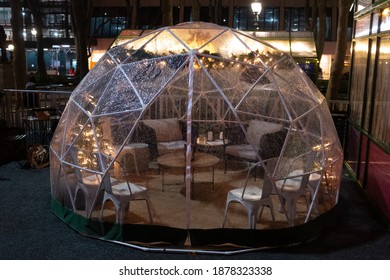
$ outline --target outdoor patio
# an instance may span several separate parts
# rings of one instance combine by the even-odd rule
[[[0,223],[0,250],[2,254],[2,259],[15,260],[162,260],[203,260],[217,259],[236,260],[355,260],[379,259],[388,260],[390,256],[389,246],[390,242],[390,235],[387,224],[370,202],[367,197],[357,184],[348,174],[347,170],[343,171],[342,185],[338,207],[337,217],[332,226],[323,234],[296,246],[269,248],[258,251],[251,251],[243,254],[223,255],[209,255],[200,253],[196,254],[136,250],[110,242],[82,236],[60,220],[51,212],[50,175],[49,168],[39,169],[22,169],[18,163],[14,162],[0,166],[0,190],[1,198]]]

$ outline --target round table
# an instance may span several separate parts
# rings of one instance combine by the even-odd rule
[[[219,139],[215,139],[217,140],[208,141],[204,141],[198,140],[196,144],[196,150],[202,152],[209,153],[207,154],[212,154],[217,156],[222,157],[224,153],[224,148],[228,141],[226,138],[225,140]]]

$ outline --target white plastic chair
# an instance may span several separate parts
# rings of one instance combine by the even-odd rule
[[[287,175],[286,179],[276,181],[275,184],[277,190],[281,197],[281,203],[283,204],[282,208],[286,208],[286,216],[288,220],[290,226],[293,226],[295,223],[296,207],[297,201],[299,197],[304,196],[306,200],[306,203],[308,203],[306,194],[308,190],[307,188],[310,174],[303,174],[303,170],[295,170],[291,172]]]
[[[75,206],[77,200],[79,191],[83,191],[85,202],[85,208],[87,219],[91,216],[93,209],[95,197],[97,197],[97,193],[99,192],[99,188],[101,184],[101,176],[97,174],[92,174],[84,177],[80,169],[76,167],[74,167],[75,174],[77,183],[75,190],[73,194],[73,199]],[[78,165],[78,149],[75,147],[69,147],[69,153],[73,162],[73,164]],[[111,178],[112,182],[116,182],[115,178]]]
[[[125,182],[118,182],[120,181],[112,182],[110,179],[110,174],[107,168],[106,156],[100,154],[96,154],[98,164],[100,171],[105,172],[102,179],[102,185],[104,189],[104,195],[101,208],[100,215],[100,220],[102,220],[105,202],[109,200],[114,204],[116,212],[116,223],[123,224],[124,219],[129,210],[131,201],[141,200],[145,200],[147,207],[150,223],[153,223],[152,213],[151,212],[150,203],[147,191],[147,188],[127,181],[127,175]],[[126,171],[124,170],[124,171],[126,175]]]
[[[256,168],[256,166],[260,163],[256,163],[249,168],[245,182],[244,187],[231,190],[228,193],[222,227],[224,227],[226,220],[228,212],[229,204],[232,202],[240,203],[246,208],[248,216],[248,224],[250,229],[255,229],[258,211],[261,209],[259,216],[259,221],[261,217],[265,205],[270,208],[270,209],[273,222],[275,222],[275,218],[273,210],[273,205],[272,201],[271,196],[273,185],[266,172],[265,171],[263,186],[260,188],[256,186],[252,186],[248,185],[248,181],[252,168]],[[267,169],[269,170],[274,168],[275,164],[274,159],[270,159],[267,163]]]

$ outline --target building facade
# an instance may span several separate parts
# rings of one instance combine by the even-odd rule
[[[307,16],[311,15],[311,9],[305,8],[306,0],[261,0],[262,10],[258,18],[254,17],[251,8],[251,0],[228,0],[216,1],[200,0],[199,21],[211,22],[241,30],[254,31],[284,31],[288,32],[307,31]],[[119,0],[93,0],[94,7],[90,27],[92,51],[106,51],[123,29],[139,29],[143,30],[156,29],[162,26],[161,1],[153,0],[130,0],[130,7],[126,6],[127,1]],[[73,46],[73,35],[69,7],[69,0],[40,0],[38,9],[44,24],[43,32],[44,36],[44,45],[46,49],[46,64],[49,69],[55,70],[56,74],[66,74],[70,68],[75,65]],[[328,0],[326,10],[326,40],[321,65],[325,79],[329,72],[332,54],[334,54],[337,26],[338,1]],[[36,41],[34,21],[30,8],[26,4],[23,8],[24,27],[23,34],[26,42],[27,52],[27,67],[29,71],[36,71],[35,51]],[[172,10],[173,24],[194,20],[192,0],[173,0],[173,6]],[[8,44],[11,44],[12,38],[10,0],[0,0],[0,24],[4,29],[7,36]],[[215,2],[220,2],[220,6],[215,6]]]
[[[348,125],[348,135],[345,147],[345,159],[348,167],[372,200],[385,215],[390,219],[390,93],[390,1],[361,1],[356,1],[355,26],[351,67],[350,92],[350,109]]]

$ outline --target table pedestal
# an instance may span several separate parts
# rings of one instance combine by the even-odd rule
[[[214,166],[219,162],[219,158],[213,155],[205,153],[195,153],[194,158],[191,162],[192,177],[191,188],[191,200],[194,196],[194,178],[196,169],[200,168],[211,167],[212,169],[212,178],[213,190],[214,188]],[[164,155],[157,158],[157,162],[158,162],[161,168],[162,176],[162,190],[164,193],[165,177],[165,169],[170,168],[177,168],[185,170],[186,166],[186,162],[184,153],[180,152],[181,153],[173,153]],[[185,182],[185,175],[184,180]],[[184,192],[185,194],[185,187]]]

